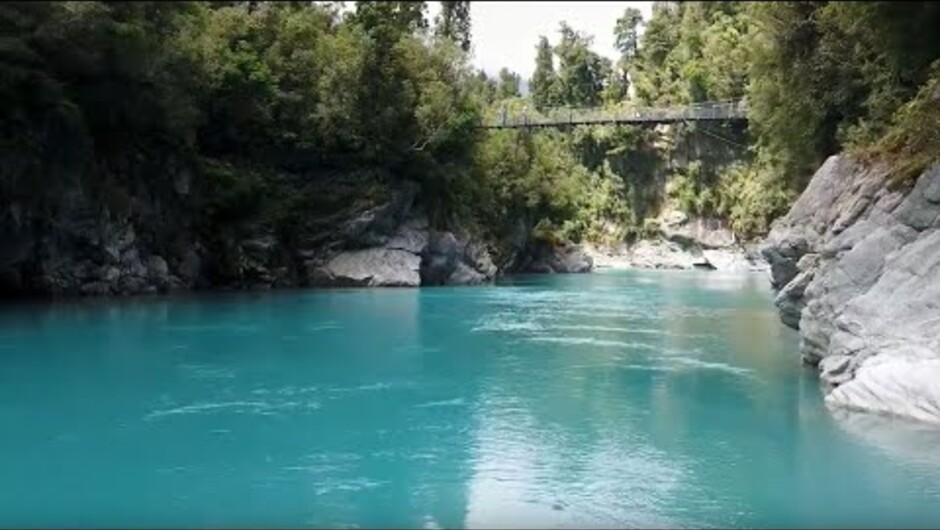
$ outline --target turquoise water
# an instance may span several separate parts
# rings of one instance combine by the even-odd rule
[[[862,415],[834,415],[825,409],[815,376],[798,362],[796,334],[779,324],[763,274],[725,276],[716,272],[628,272],[519,278],[499,287],[311,291],[6,306],[0,317],[0,526],[329,526],[333,527],[690,526],[940,526],[940,434],[923,426]]]

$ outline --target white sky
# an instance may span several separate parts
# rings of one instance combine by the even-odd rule
[[[470,8],[474,59],[472,64],[494,75],[503,65],[528,80],[534,70],[535,50],[540,35],[545,35],[554,46],[559,38],[558,29],[561,21],[565,21],[574,29],[594,36],[594,51],[613,60],[619,56],[614,46],[613,30],[617,19],[622,15],[626,7],[636,7],[641,11],[645,22],[651,17],[652,1],[607,2],[603,1],[580,1],[560,2],[552,1],[530,2],[500,1],[471,1]],[[440,2],[430,1],[428,5],[428,18],[431,25],[440,8]]]

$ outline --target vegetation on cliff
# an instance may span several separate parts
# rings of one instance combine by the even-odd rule
[[[437,20],[428,21],[425,2],[360,2],[343,10],[337,2],[11,2],[0,5],[2,80],[0,199],[4,208],[26,209],[40,222],[51,222],[75,182],[113,212],[138,215],[144,203],[160,202],[210,239],[242,223],[264,223],[290,242],[306,219],[324,218],[351,202],[379,202],[395,180],[417,181],[421,200],[436,225],[459,222],[494,242],[512,240],[519,224],[539,237],[613,242],[653,233],[649,221],[665,203],[690,213],[725,218],[742,237],[760,234],[786,207],[824,157],[846,148],[894,162],[899,182],[937,156],[937,60],[940,55],[940,8],[932,2],[655,2],[649,22],[631,8],[601,31],[614,31],[620,56],[613,61],[594,52],[591,35],[561,23],[558,34],[539,39],[530,95],[521,95],[519,75],[504,69],[494,79],[471,68],[471,3],[446,1]],[[570,131],[482,131],[476,127],[484,115],[527,107],[531,113],[566,106],[670,105],[747,97],[751,110],[750,130],[730,125],[683,125],[662,129],[631,127],[580,127]]]
[[[665,196],[686,212],[727,218],[737,233],[748,237],[766,232],[769,221],[783,213],[825,157],[846,149],[893,162],[898,181],[912,176],[940,154],[933,132],[938,124],[935,85],[938,78],[930,64],[940,58],[940,42],[932,28],[940,26],[940,9],[932,2],[653,2],[652,17],[637,40],[635,28],[641,24],[638,13],[628,8],[613,28],[622,54],[612,75],[607,64],[588,53],[574,54],[557,50],[590,45],[590,37],[571,38],[571,29],[562,26],[556,53],[558,69],[554,72],[548,53],[551,41],[541,40],[531,92],[535,106],[578,105],[597,100],[616,106],[631,101],[648,105],[671,105],[745,98],[751,108],[748,133],[714,125],[677,127],[668,132],[673,146],[682,146],[693,136],[712,138],[708,151],[732,148],[730,155],[710,162],[698,154],[698,162],[676,165],[667,163]],[[593,99],[566,97],[565,85],[587,86],[606,74],[608,80]],[[632,88],[632,97],[604,97],[625,86]],[[675,148],[660,151],[661,158],[675,158]],[[734,149],[734,144],[747,144],[747,149]],[[579,64],[572,64],[571,57],[581,57]]]

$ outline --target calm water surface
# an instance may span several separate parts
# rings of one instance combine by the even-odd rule
[[[334,290],[6,306],[0,314],[0,526],[184,526],[479,527],[540,526],[643,527],[732,526],[940,526],[940,433],[916,424],[826,411],[814,374],[798,364],[796,334],[779,324],[764,276],[690,272],[629,272],[519,278],[499,287],[404,290]]]

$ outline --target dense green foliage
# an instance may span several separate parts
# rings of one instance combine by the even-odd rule
[[[652,19],[645,22],[634,8],[598,31],[613,31],[620,56],[613,62],[592,49],[592,37],[561,22],[556,41],[539,38],[529,96],[522,97],[520,76],[503,68],[494,79],[469,67],[471,3],[445,1],[431,28],[424,2],[359,2],[346,12],[333,2],[114,2],[6,3],[0,6],[0,24],[9,29],[0,40],[3,154],[0,182],[4,205],[23,200],[41,209],[58,188],[77,179],[114,211],[133,211],[135,197],[170,195],[175,173],[193,171],[193,194],[182,207],[209,231],[249,219],[272,223],[287,233],[299,219],[327,215],[350,198],[379,201],[389,184],[405,178],[420,183],[422,200],[436,224],[458,219],[496,241],[509,236],[519,223],[555,237],[613,242],[650,234],[650,220],[668,205],[695,214],[726,218],[741,236],[759,235],[784,210],[822,159],[845,148],[894,163],[898,182],[914,175],[940,154],[937,108],[940,8],[929,2],[654,2]],[[728,125],[681,125],[662,128],[598,127],[559,131],[508,131],[485,133],[476,127],[484,114],[494,117],[503,111],[547,112],[558,107],[665,105],[747,98],[751,109],[750,130]]]
[[[667,175],[651,183],[671,205],[689,213],[727,218],[735,231],[746,237],[763,233],[772,219],[783,212],[824,158],[847,148],[868,158],[891,161],[897,182],[917,175],[928,163],[940,157],[937,135],[936,72],[930,64],[940,58],[939,5],[931,2],[722,2],[653,2],[653,14],[639,37],[640,13],[629,8],[614,24],[614,34],[621,56],[612,68],[590,50],[591,38],[562,24],[556,47],[543,37],[537,46],[536,68],[531,83],[534,107],[618,105],[629,103],[662,106],[708,101],[746,99],[751,107],[750,132],[714,124],[676,127],[663,131],[658,154],[662,160],[682,159],[682,163],[660,163]],[[704,151],[694,146],[706,137],[711,139]],[[688,160],[690,142],[695,156]]]
[[[441,2],[441,10],[436,21],[435,32],[437,35],[454,40],[459,44],[462,50],[466,52],[470,50],[471,38],[470,2],[466,0],[461,1],[445,1]]]
[[[263,204],[287,212],[297,203],[318,203],[310,194],[330,193],[326,182],[336,174],[365,175],[363,183],[374,182],[374,175],[418,180],[434,203],[446,207],[456,180],[470,176],[480,105],[472,93],[465,53],[450,39],[429,37],[422,2],[358,2],[355,10],[344,17],[333,6],[304,3],[221,4],[187,3],[88,3],[13,3],[0,6],[4,26],[14,30],[2,43],[4,112],[4,192],[40,201],[56,180],[72,174],[102,184],[109,196],[129,196],[140,192],[132,177],[142,165],[159,166],[173,156],[200,170],[193,186],[213,208],[193,207],[211,217],[219,210],[251,218]],[[234,171],[210,171],[216,161],[234,165]],[[147,187],[160,188],[157,176],[148,176]],[[289,178],[264,177],[276,173],[295,175]]]
[[[753,21],[755,50],[751,68],[751,99],[755,125],[759,131],[762,145],[778,158],[783,178],[794,181],[797,187],[824,157],[845,147],[864,148],[872,145],[885,135],[903,104],[914,97],[930,76],[930,64],[940,57],[940,5],[933,2],[895,2],[854,3],[834,2],[786,2],[754,3],[748,10]],[[931,114],[925,112],[921,117],[929,123]]]

